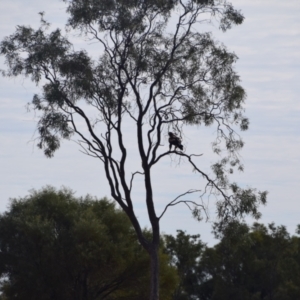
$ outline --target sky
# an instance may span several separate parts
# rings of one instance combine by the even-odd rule
[[[299,195],[300,181],[300,103],[299,99],[300,91],[300,0],[233,0],[232,3],[243,12],[245,19],[244,23],[224,33],[212,26],[207,29],[213,32],[216,39],[225,44],[227,48],[237,54],[239,59],[235,67],[241,78],[242,85],[247,92],[246,113],[250,120],[250,130],[241,133],[245,144],[240,154],[246,170],[234,176],[234,180],[243,186],[254,187],[261,191],[268,190],[268,204],[260,209],[262,216],[259,222],[266,223],[274,222],[278,225],[285,225],[292,235],[295,231],[296,225],[300,223],[300,199]],[[72,189],[76,196],[91,195],[110,198],[110,193],[101,163],[90,157],[83,155],[75,141],[65,141],[52,159],[47,159],[36,146],[36,137],[35,131],[37,119],[33,111],[27,112],[26,104],[31,101],[33,94],[38,92],[40,88],[24,78],[0,78],[0,213],[9,208],[10,198],[26,197],[31,189],[39,189],[47,185],[51,185],[57,188],[64,186]],[[17,25],[30,25],[36,29],[40,21],[38,12],[44,11],[53,28],[62,27],[66,20],[65,7],[63,1],[31,0],[20,0],[8,1],[0,0],[0,40],[14,32]],[[155,203],[160,212],[169,201],[190,188],[197,188],[199,177],[195,176],[188,164],[180,163],[170,156],[154,171]],[[193,219],[188,209],[183,206],[173,208],[167,212],[161,222],[161,229],[163,233],[176,234],[177,229],[185,230],[191,234],[200,234],[203,241],[209,244],[216,243],[211,234],[211,225],[215,218],[213,205],[210,206],[210,221],[200,223]],[[211,153],[210,145],[213,140],[215,131],[209,132],[200,127],[187,129],[183,142],[187,149],[203,155],[199,161],[205,170],[209,170],[209,164],[216,159]],[[138,180],[135,190],[136,196],[135,205],[137,214],[142,226],[148,226],[147,213],[143,204],[142,182]],[[92,47],[78,37],[74,37],[78,48]],[[134,169],[140,162],[131,157],[130,168]],[[5,67],[3,57],[0,57],[0,69]],[[251,224],[253,220],[248,217],[247,221]]]

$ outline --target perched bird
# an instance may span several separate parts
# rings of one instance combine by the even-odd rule
[[[181,139],[174,134],[175,133],[170,132],[168,133],[169,135],[169,140],[168,138],[169,144],[169,148],[170,152],[173,144],[175,147],[175,151],[178,148],[182,150],[183,150],[183,145],[181,143]]]

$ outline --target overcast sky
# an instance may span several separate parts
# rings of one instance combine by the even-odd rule
[[[300,199],[299,195],[300,181],[300,100],[300,0],[235,0],[231,2],[245,14],[245,23],[225,33],[209,28],[217,38],[240,57],[236,67],[248,96],[246,104],[246,114],[250,119],[250,129],[242,134],[245,146],[241,153],[242,160],[246,170],[233,179],[242,185],[268,191],[268,205],[261,208],[262,215],[261,222],[266,223],[274,221],[277,225],[284,224],[292,234],[300,220]],[[0,77],[0,128],[1,132],[0,151],[0,211],[7,209],[10,198],[27,196],[30,189],[39,189],[47,184],[57,187],[66,186],[76,191],[77,197],[88,193],[97,197],[110,196],[101,163],[79,152],[79,147],[73,142],[64,142],[61,148],[52,159],[47,159],[34,143],[36,120],[33,112],[28,112],[25,107],[39,87],[34,86],[31,82],[22,78],[11,79]],[[38,12],[45,11],[47,20],[53,24],[53,28],[63,25],[66,17],[64,3],[60,1],[34,0],[20,0],[8,1],[0,0],[0,39],[14,32],[16,25],[31,25],[36,28],[39,22]],[[158,209],[188,188],[197,188],[197,178],[187,164],[178,165],[169,159],[164,161],[155,172],[156,202]],[[210,223],[199,223],[192,218],[188,210],[184,206],[168,211],[161,224],[162,232],[174,234],[176,229],[183,229],[190,233],[200,233],[204,242],[213,243],[210,233]],[[200,127],[186,130],[184,143],[187,149],[193,147],[203,155],[201,164],[211,163],[215,158],[210,153],[210,144],[213,140],[213,132],[209,133]],[[137,213],[142,224],[147,227],[146,213],[141,198],[136,200]],[[3,57],[0,57],[0,68],[4,68]],[[210,212],[211,221],[215,220],[212,208]],[[77,47],[85,47],[82,41]],[[135,191],[139,195],[139,187]]]

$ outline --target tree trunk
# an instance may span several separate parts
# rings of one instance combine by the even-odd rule
[[[150,283],[150,300],[159,300],[159,252],[159,245],[152,245],[152,249],[150,251],[150,257],[151,265],[150,272],[151,270],[150,278],[151,282]]]
[[[146,239],[146,237],[144,236],[139,223],[132,209],[128,209],[126,206],[122,206],[122,207],[128,216],[132,223],[136,232],[138,240],[142,246],[148,253],[150,257],[150,291],[149,300],[159,300],[159,254],[160,236],[160,232],[159,219],[155,215],[154,210],[152,206],[150,217],[152,225],[152,241]]]

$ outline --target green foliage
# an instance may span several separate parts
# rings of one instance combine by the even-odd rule
[[[126,215],[106,199],[98,200],[89,196],[82,198],[75,198],[72,192],[66,189],[58,190],[48,187],[38,191],[32,191],[28,197],[12,200],[9,211],[4,213],[0,217],[0,270],[2,298],[7,299],[58,299],[143,299],[147,298],[149,277],[149,257],[143,248],[137,243],[135,233]],[[171,292],[174,288],[176,283],[176,274],[173,267],[168,266],[169,258],[161,252],[161,290],[166,299],[170,299]]]
[[[151,114],[156,114],[157,121],[165,125],[176,126],[181,122],[191,125],[195,124],[218,125],[220,136],[227,143],[234,142],[227,149],[232,153],[241,147],[235,140],[232,130],[228,137],[221,128],[225,123],[224,130],[231,123],[239,124],[243,130],[247,129],[247,123],[242,114],[245,92],[239,84],[239,78],[232,67],[238,57],[213,40],[211,34],[195,32],[191,28],[202,14],[218,19],[223,30],[230,28],[232,24],[240,24],[244,18],[231,4],[224,0],[207,1],[149,0],[145,1],[101,0],[65,0],[68,6],[67,10],[70,15],[68,25],[74,29],[78,29],[89,35],[104,47],[104,52],[98,61],[94,61],[85,51],[73,51],[71,44],[59,29],[49,33],[45,32],[49,24],[42,18],[42,26],[37,30],[24,26],[19,26],[14,34],[3,40],[0,45],[0,53],[5,56],[8,67],[7,76],[16,76],[22,74],[29,77],[37,84],[44,76],[49,82],[43,86],[43,95],[34,97],[32,104],[34,108],[43,112],[38,126],[40,137],[39,147],[45,149],[45,154],[50,158],[59,147],[61,138],[70,138],[74,131],[72,120],[72,110],[82,116],[81,112],[74,107],[74,102],[83,99],[98,108],[101,116],[112,121],[112,110],[120,104],[125,108],[133,107],[130,113],[134,115],[134,110],[142,97],[141,90],[149,89],[149,102],[144,104]],[[176,31],[172,33],[165,30],[175,9],[182,12]],[[110,34],[111,41],[102,38],[101,31]],[[154,95],[157,102],[153,111]],[[162,115],[166,121],[162,122]],[[162,101],[163,105],[157,106]]]
[[[173,300],[188,300],[192,299],[192,296],[197,294],[199,282],[197,271],[197,268],[199,263],[199,259],[204,248],[204,244],[200,240],[200,235],[190,235],[178,229],[176,238],[170,235],[164,235],[165,250],[172,258],[172,265],[176,266],[180,281],[179,282],[178,286],[173,295]]]
[[[196,242],[195,238],[180,232],[176,239],[172,237],[167,237],[167,250],[172,256],[178,269],[181,284],[179,288],[180,293],[175,293],[173,299],[230,300],[260,300],[264,299],[285,300],[292,300],[299,299],[300,291],[300,238],[295,236],[291,237],[284,226],[276,227],[273,223],[266,226],[255,222],[251,228],[244,223],[232,222],[216,234],[221,241],[213,247],[203,247],[200,240]]]

